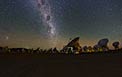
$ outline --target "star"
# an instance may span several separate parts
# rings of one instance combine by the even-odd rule
[[[7,40],[9,40],[9,37],[7,36],[4,38]]]

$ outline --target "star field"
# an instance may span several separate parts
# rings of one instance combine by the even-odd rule
[[[69,40],[69,38],[73,38],[78,36],[81,37],[81,44],[82,46],[87,45],[95,45],[98,40],[104,38],[106,38],[110,39],[110,43],[115,42],[113,41],[118,41],[122,42],[121,38],[122,38],[122,11],[122,1],[120,0],[45,0],[47,1],[50,8],[47,13],[47,10],[41,9],[38,6],[38,0],[0,0],[0,44],[1,46],[22,47],[40,47],[44,48],[55,47],[56,46],[60,48],[64,46]],[[51,19],[48,23],[46,20],[46,22],[48,26],[45,26],[44,21],[43,15],[46,15],[44,14],[48,13]],[[56,44],[54,47],[51,42],[49,41],[52,40],[48,37],[53,34],[54,34],[54,32],[57,34],[56,37],[51,36],[54,42],[56,38],[57,39]],[[50,24],[54,25],[52,26],[48,25]],[[43,14],[42,13],[43,10]]]

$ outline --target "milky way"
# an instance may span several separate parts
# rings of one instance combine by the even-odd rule
[[[55,22],[54,22],[51,8],[50,3],[49,4],[48,0],[38,0],[37,3],[40,13],[42,18],[41,18],[43,22],[43,24],[47,29],[47,31],[51,41],[53,41],[55,43],[53,39],[57,38],[56,37],[56,33]]]

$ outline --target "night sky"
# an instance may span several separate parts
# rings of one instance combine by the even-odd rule
[[[66,44],[72,39],[78,36],[80,37],[80,42],[81,46],[88,45],[94,46],[99,40],[103,38],[108,38],[110,41],[109,45],[110,44],[115,41],[119,41],[122,42],[122,0],[46,0],[42,1],[36,0],[0,0],[0,46],[19,47],[28,47],[33,48],[37,47],[46,48],[55,47],[61,48]]]

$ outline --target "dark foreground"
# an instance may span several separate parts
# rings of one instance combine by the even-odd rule
[[[1,55],[0,56],[0,77],[79,77],[77,76],[82,77],[122,77],[122,55],[91,55],[93,54],[87,55],[82,56],[80,55],[51,55],[53,56],[45,55],[14,55],[11,54],[7,55],[3,54]]]

